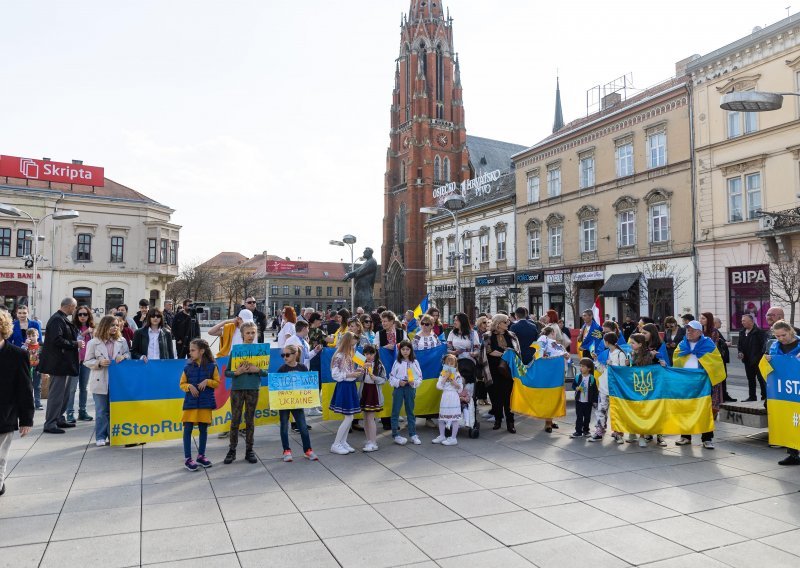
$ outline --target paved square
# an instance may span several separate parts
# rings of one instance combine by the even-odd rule
[[[125,448],[95,447],[92,423],[82,423],[62,436],[42,435],[40,426],[27,438],[13,440],[7,494],[0,499],[0,568],[63,566],[170,566],[245,567],[292,565],[322,567],[460,566],[621,567],[800,566],[800,469],[777,466],[784,450],[772,449],[749,428],[718,424],[715,451],[675,446],[671,436],[667,448],[570,440],[572,409],[558,431],[547,435],[540,420],[518,419],[516,436],[484,426],[479,439],[460,438],[457,447],[430,444],[436,432],[418,423],[423,445],[399,447],[382,432],[379,452],[341,456],[328,452],[337,423],[312,419],[312,443],[321,460],[317,464],[303,460],[298,436],[291,438],[297,460],[283,464],[276,426],[259,427],[256,434],[257,465],[240,460],[228,466],[222,464],[228,441],[210,436],[208,454],[215,466],[196,473],[184,471],[180,441]],[[350,443],[359,448],[364,434],[353,432]]]

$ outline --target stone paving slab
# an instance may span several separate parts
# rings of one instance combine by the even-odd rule
[[[541,421],[519,418],[516,435],[484,428],[479,439],[459,438],[458,446],[446,447],[429,443],[437,432],[417,423],[423,446],[397,446],[381,431],[377,453],[338,456],[328,450],[338,423],[313,419],[312,441],[321,461],[304,461],[298,435],[291,435],[296,461],[283,464],[276,426],[257,428],[255,450],[260,462],[222,465],[228,441],[211,436],[207,451],[215,466],[195,473],[184,471],[179,440],[129,448],[95,447],[92,424],[82,423],[62,436],[42,434],[40,424],[28,438],[13,440],[6,495],[0,498],[0,567],[74,566],[251,567],[273,565],[364,567],[536,566],[543,568],[648,566],[655,568],[800,566],[800,468],[782,468],[776,464],[785,454],[745,427],[728,424],[718,426],[714,452],[698,446],[676,447],[670,435],[667,448],[570,439],[572,408],[556,433],[546,434]],[[357,431],[350,436],[351,446],[361,447],[364,435]]]

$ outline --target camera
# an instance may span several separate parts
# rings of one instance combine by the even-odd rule
[[[205,302],[195,302],[188,305],[189,313],[191,317],[196,318],[198,314],[205,312]]]

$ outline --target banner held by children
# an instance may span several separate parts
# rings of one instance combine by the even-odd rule
[[[270,373],[268,377],[269,397],[269,409],[274,410],[286,410],[304,408],[311,408],[320,406],[318,372],[289,372],[287,373]]]
[[[254,343],[252,344],[238,344],[232,347],[230,359],[230,371],[236,371],[241,364],[248,362],[262,369],[268,369],[271,361],[270,344],[266,343]]]
[[[703,369],[687,369],[651,365],[642,367],[607,366],[608,376],[611,426],[614,431],[649,435],[666,434],[670,435],[695,434],[712,431],[714,426],[711,402],[711,383],[708,375]]]
[[[563,357],[543,357],[536,359],[528,366],[524,365],[518,355],[511,350],[507,350],[502,357],[510,367],[514,383],[511,396],[511,411],[541,419],[548,419],[566,416],[566,395],[564,387],[565,363]]]
[[[763,358],[759,366],[767,383],[767,398],[769,402],[767,406],[770,444],[783,446],[794,449],[800,449],[800,359],[792,355],[772,355],[770,362]]]

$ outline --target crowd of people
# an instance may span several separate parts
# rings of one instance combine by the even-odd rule
[[[382,306],[368,313],[359,307],[353,315],[346,309],[325,313],[286,306],[270,326],[283,360],[279,372],[321,371],[323,347],[336,349],[330,364],[335,387],[328,409],[343,416],[330,450],[343,456],[357,451],[347,441],[353,430],[364,432],[363,452],[378,451],[377,416],[389,405],[391,417],[379,419],[396,445],[424,443],[417,429],[417,417],[439,432],[430,442],[447,446],[458,444],[458,427],[469,422],[470,402],[491,408],[480,417],[493,421],[493,428],[517,433],[511,403],[514,381],[505,353],[512,351],[528,366],[536,357],[563,358],[575,392],[575,430],[570,437],[595,442],[604,440],[610,421],[607,367],[661,365],[698,369],[698,352],[717,349],[726,366],[730,361],[730,340],[722,335],[719,319],[707,312],[665,318],[662,330],[649,317],[627,318],[622,325],[608,318],[601,324],[602,347],[587,348],[588,337],[596,331],[591,310],[583,313],[581,330],[571,332],[554,309],[533,318],[523,306],[511,313],[479,314],[473,324],[465,313],[455,314],[449,327],[441,321],[439,308],[432,307],[418,319],[410,309],[401,318]],[[61,435],[81,421],[95,421],[95,445],[109,444],[108,367],[125,360],[187,359],[179,386],[185,393],[182,415],[185,468],[193,472],[213,464],[206,456],[207,433],[216,404],[214,390],[222,380],[214,358],[230,355],[233,345],[265,342],[268,325],[267,316],[256,309],[255,298],[246,298],[235,318],[217,323],[207,332],[220,340],[216,355],[202,338],[190,299],[182,302],[177,313],[167,301],[163,311],[143,299],[133,317],[124,303],[95,323],[93,310],[66,297],[44,327],[30,318],[26,305],[17,306],[14,316],[0,310],[0,409],[4,418],[0,426],[0,494],[6,490],[2,481],[12,432],[30,433],[35,410],[41,410],[42,377],[47,377],[48,395],[42,431]],[[758,367],[762,356],[799,355],[798,330],[785,322],[783,310],[774,306],[765,314],[771,328],[761,330],[752,316],[743,315],[737,346],[748,379],[749,401],[766,400],[766,385]],[[240,428],[244,428],[246,462],[258,463],[253,451],[255,411],[261,380],[267,370],[248,363],[226,374],[231,380],[231,416],[228,451],[223,463],[235,462]],[[415,392],[424,379],[417,354],[444,345],[446,349],[436,386],[442,393],[438,415],[415,416]],[[301,436],[304,458],[316,460],[305,415],[320,415],[321,408],[280,410],[280,431],[284,462],[294,460],[288,438],[289,426]],[[667,446],[665,437],[610,431],[613,441]],[[724,401],[733,401],[723,380],[712,388],[712,406],[715,416]],[[385,369],[378,354],[380,347],[394,350],[397,358]],[[781,465],[800,465],[798,451],[792,449]],[[701,434],[703,448],[714,450],[713,431]],[[198,455],[192,458],[192,436],[196,426],[199,434]],[[549,433],[560,426],[550,417],[544,420],[544,430]],[[384,401],[382,385],[390,383],[392,402]],[[674,442],[679,446],[691,444],[691,435],[683,435]],[[93,397],[96,419],[87,410],[88,393]],[[579,354],[578,365],[572,365],[571,351]]]

